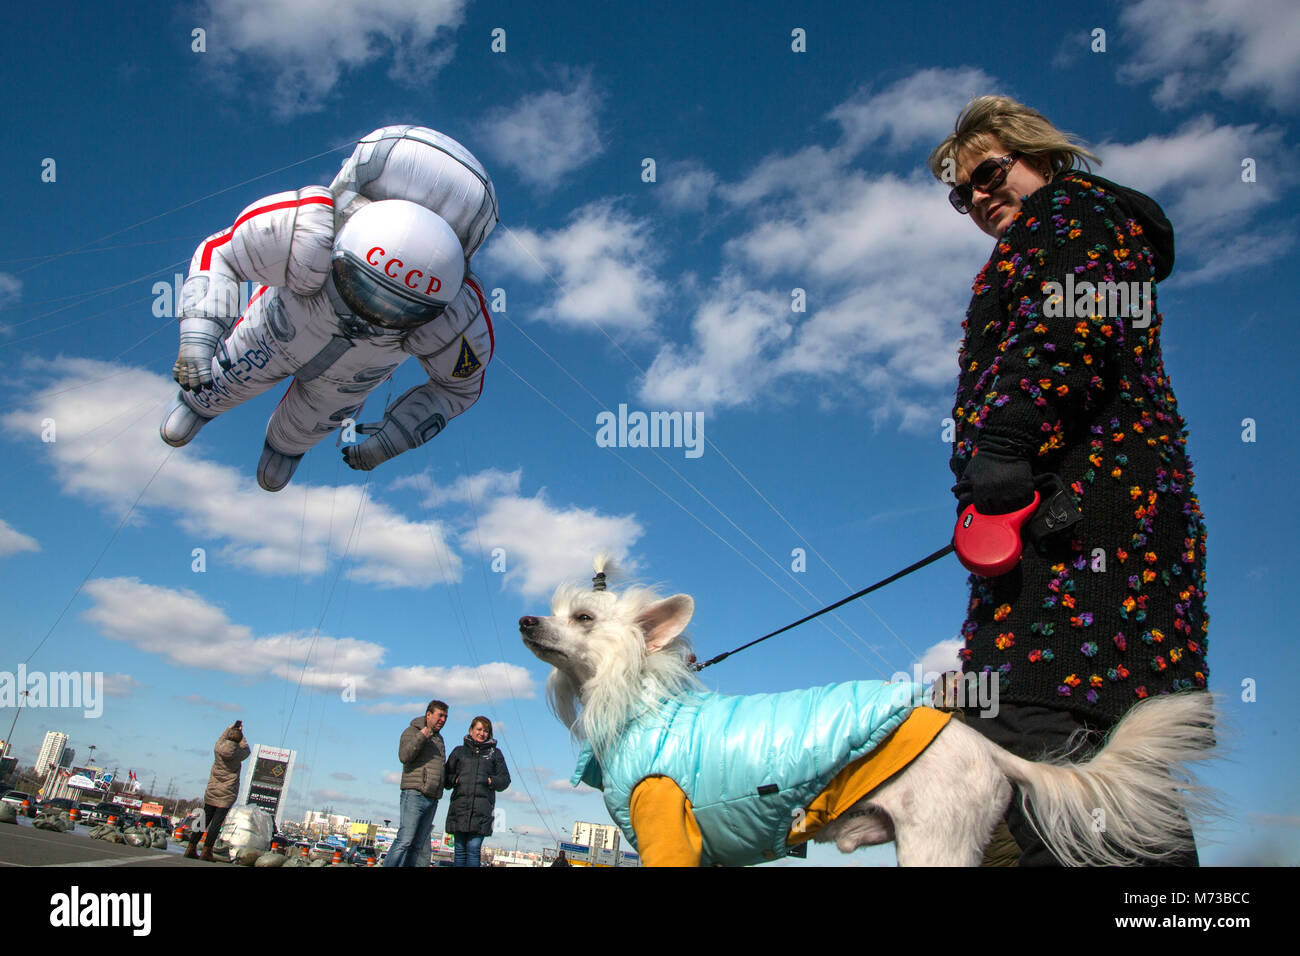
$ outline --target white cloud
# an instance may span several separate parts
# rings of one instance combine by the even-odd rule
[[[543,827],[528,825],[517,825],[511,828],[515,832],[527,836],[553,836],[553,832]]]
[[[844,134],[839,150],[855,153],[877,142],[886,149],[901,150],[920,144],[930,149],[954,129],[956,117],[969,100],[996,87],[997,81],[982,70],[971,68],[931,68],[918,71],[876,93],[866,87],[830,111],[829,117],[840,124]]]
[[[1256,0],[1246,7],[1236,0],[1142,0],[1125,6],[1119,16],[1125,42],[1133,44],[1133,56],[1121,69],[1120,78],[1132,82],[1159,81],[1152,95],[1158,106],[1195,106],[1197,98],[1214,91],[1229,99],[1262,99],[1279,110],[1293,110],[1300,99],[1300,6],[1292,0]]]
[[[548,287],[548,299],[530,316],[565,327],[593,330],[595,322],[610,332],[645,333],[651,329],[668,289],[652,270],[659,257],[648,223],[622,211],[610,200],[589,203],[575,212],[565,227],[540,233],[528,229],[506,230],[484,250],[491,267],[530,282],[544,282]]]
[[[16,530],[5,521],[0,518],[0,558],[5,557],[25,551],[39,551],[40,547],[36,539]]]
[[[104,694],[113,697],[132,697],[136,691],[146,686],[129,675],[121,673],[114,673],[104,675]]]
[[[396,702],[386,701],[362,706],[361,710],[365,713],[373,715],[400,714],[413,718],[423,713],[428,701],[428,699],[418,701]]]
[[[942,673],[961,669],[961,663],[957,655],[964,645],[964,640],[959,637],[941,641],[928,648],[922,655],[919,663],[922,674],[931,673]]]
[[[521,468],[511,472],[490,468],[472,475],[459,475],[449,484],[442,486],[435,483],[428,471],[415,475],[399,478],[393,484],[394,489],[411,488],[425,494],[424,506],[435,507],[450,503],[471,505],[476,508],[492,496],[518,494],[522,477]]]
[[[860,400],[865,392],[877,421],[901,416],[904,429],[931,428],[941,404],[917,398],[947,387],[954,373],[960,321],[969,292],[964,276],[973,276],[989,251],[989,240],[966,222],[955,222],[941,191],[922,173],[905,180],[888,174],[874,179],[861,171],[844,168],[796,193],[793,203],[763,217],[725,247],[731,263],[695,309],[690,345],[666,345],[654,360],[641,387],[641,397],[650,404],[709,409],[778,399],[783,391],[816,379],[819,396],[828,401]],[[791,289],[804,289],[806,312],[793,312]]]
[[[479,518],[477,533],[473,529],[462,536],[461,543],[467,550],[480,547],[486,556],[499,547],[505,549],[506,580],[516,585],[523,594],[532,597],[548,596],[562,582],[590,578],[592,557],[603,548],[621,559],[642,535],[643,527],[631,516],[607,516],[590,509],[551,507],[540,492],[533,498],[505,497],[494,499]]]
[[[720,276],[695,302],[690,343],[669,343],[659,351],[640,386],[642,400],[656,405],[702,409],[781,401],[790,390],[816,380],[818,400],[824,405],[866,401],[876,425],[892,419],[913,432],[932,427],[946,407],[940,393],[951,381],[968,286],[962,273],[973,276],[989,252],[989,239],[953,214],[940,189],[922,169],[906,177],[862,169],[857,158],[937,143],[953,126],[957,114],[970,97],[995,85],[982,71],[930,69],[917,72],[881,90],[861,89],[827,114],[841,129],[836,142],[763,157],[738,181],[717,186],[717,193],[740,213],[752,216],[752,224],[724,246],[726,262]],[[803,290],[806,311],[793,311],[795,289]]]
[[[667,163],[657,173],[656,191],[659,197],[670,209],[680,212],[703,213],[717,185],[717,175],[694,160],[681,162]]]
[[[88,582],[83,592],[96,603],[82,615],[111,639],[118,640],[175,665],[249,677],[270,676],[309,687],[340,689],[349,681],[360,698],[421,693],[425,698],[413,703],[385,703],[362,709],[372,713],[419,713],[431,695],[462,704],[536,696],[532,678],[523,667],[494,661],[476,667],[458,666],[437,667],[401,666],[390,669],[381,668],[387,649],[376,643],[357,639],[295,634],[255,635],[249,627],[231,622],[224,611],[195,593],[145,584],[134,578],[100,578]],[[226,709],[232,706],[191,695],[187,700]]]
[[[381,774],[381,782],[385,784],[396,785],[400,785],[402,774],[397,771],[386,771]]]
[[[1235,234],[1259,212],[1278,200],[1282,187],[1297,179],[1282,130],[1252,125],[1220,125],[1206,115],[1185,122],[1173,134],[1148,136],[1134,143],[1100,143],[1095,149],[1105,162],[1096,172],[1107,178],[1160,198],[1178,236],[1188,241],[1177,244],[1180,256],[1185,249],[1206,256],[1217,256],[1225,251],[1224,233]],[[1262,173],[1254,183],[1242,182],[1242,158],[1252,157]]]
[[[931,430],[950,410],[950,389],[970,282],[991,251],[991,240],[953,210],[926,169],[901,175],[872,168],[879,153],[935,144],[949,132],[970,95],[998,87],[995,79],[977,70],[922,70],[878,92],[860,91],[829,112],[843,134],[835,142],[762,157],[737,181],[716,186],[716,192],[750,223],[724,245],[725,262],[717,278],[683,306],[692,314],[689,340],[663,344],[640,385],[640,396],[647,404],[705,410],[783,401],[793,391],[813,392],[823,408],[847,404],[866,408],[876,428],[889,423],[918,434]],[[1260,225],[1257,219],[1294,177],[1281,130],[1250,125],[1221,125],[1200,116],[1167,135],[1154,134],[1134,143],[1104,143],[1096,148],[1106,162],[1100,174],[1159,197],[1177,230],[1180,278],[1189,283],[1208,281],[1233,266],[1263,265],[1296,245],[1293,228]],[[1241,157],[1254,156],[1269,182],[1241,183]],[[794,289],[804,290],[806,312],[792,311]]]
[[[96,603],[82,614],[108,637],[131,644],[141,651],[157,655],[172,664],[241,675],[271,674],[296,680],[313,642],[312,637],[286,634],[257,637],[249,627],[231,622],[224,611],[196,593],[145,584],[135,578],[102,578],[89,581],[82,591]],[[333,659],[339,672],[360,677],[374,672],[382,661],[386,649],[371,642],[317,635],[311,660]]]
[[[475,667],[463,666],[440,667],[436,666],[395,667],[383,673],[385,693],[400,694],[426,694],[425,703],[419,706],[427,706],[427,700],[435,697],[445,700],[451,705],[466,705],[515,698],[531,698],[535,696],[533,680],[527,670],[520,666],[503,662],[492,662]]]
[[[311,795],[313,799],[319,802],[334,802],[347,801],[351,802],[357,800],[352,795],[336,790],[327,788],[313,791]],[[370,802],[368,801],[359,801],[362,802]]]
[[[467,0],[425,0],[417,4],[399,0],[210,0],[200,23],[207,31],[207,53],[200,59],[227,83],[241,79],[249,90],[258,89],[257,101],[281,117],[322,110],[345,72],[356,71],[391,54],[390,77],[412,84],[428,82],[454,55],[451,33],[463,22]],[[271,76],[270,89],[266,89],[263,77]]]
[[[601,100],[589,73],[574,72],[564,80],[562,89],[527,94],[512,106],[492,111],[479,128],[479,138],[498,162],[512,169],[525,182],[545,190],[553,189],[565,176],[586,165],[605,150],[597,121]]]
[[[251,448],[237,466],[220,464],[202,455],[206,444],[202,434],[190,445],[175,451],[155,478],[154,473],[171,451],[158,439],[158,424],[176,387],[170,380],[140,369],[83,359],[60,358],[56,361],[35,360],[37,374],[57,369],[44,386],[27,391],[19,407],[0,418],[11,435],[36,438],[46,417],[55,421],[57,441],[38,445],[53,466],[56,479],[63,492],[106,505],[115,517],[125,512],[152,478],[148,493],[133,517],[142,521],[151,509],[165,509],[191,538],[186,554],[194,547],[217,548],[224,561],[267,575],[317,575],[346,551],[350,577],[381,587],[423,587],[460,581],[462,569],[461,557],[449,548],[442,522],[411,522],[355,485],[322,486],[296,481],[275,495],[258,488],[252,475],[260,448]],[[77,387],[112,375],[112,388]],[[364,519],[353,535],[353,519],[364,506]],[[204,429],[221,429],[224,424],[219,417]]]
[[[21,297],[22,281],[12,274],[0,272],[0,307],[8,306],[14,303]]]

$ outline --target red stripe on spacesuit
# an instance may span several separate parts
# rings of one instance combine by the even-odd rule
[[[494,332],[482,292],[474,281],[467,277],[465,281],[474,292],[479,301],[481,312],[488,327],[490,342],[489,363],[495,351],[495,341]],[[486,373],[486,363],[484,363],[484,371],[480,378],[480,387],[478,395],[481,396]]]
[[[216,248],[229,242],[234,232],[243,224],[255,216],[265,213],[310,204],[323,204],[333,207],[332,198],[327,196],[312,196],[296,200],[270,204],[251,210],[238,218],[231,228],[220,236],[205,243],[200,263],[200,270],[210,269],[211,257],[213,252]]]
[[[235,328],[247,317],[248,312],[252,305],[261,295],[267,291],[268,286],[261,284],[250,298],[248,303],[244,311],[236,322]]]

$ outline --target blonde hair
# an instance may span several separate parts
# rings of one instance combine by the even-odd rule
[[[942,182],[954,182],[955,169],[964,155],[983,152],[1000,147],[1036,161],[1035,165],[1046,166],[1048,180],[1081,164],[1090,171],[1089,160],[1101,164],[1098,157],[1080,144],[1073,134],[1062,132],[1037,111],[1006,96],[984,95],[972,99],[957,118],[954,131],[937,146],[927,160],[928,169]]]

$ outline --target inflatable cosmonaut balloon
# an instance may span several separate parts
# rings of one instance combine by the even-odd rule
[[[187,445],[207,422],[285,379],[291,380],[270,418],[256,475],[268,492],[285,487],[305,452],[359,413],[366,397],[406,359],[415,356],[430,379],[404,393],[386,409],[381,422],[356,426],[366,440],[344,447],[344,458],[352,469],[368,470],[431,439],[478,399],[495,344],[481,282],[470,270],[470,261],[499,219],[495,191],[481,163],[457,141],[424,127],[400,126],[380,129],[361,140],[329,188],[311,187],[269,196],[245,208],[231,227],[209,237],[197,248],[180,298],[180,351],[172,373],[182,388],[160,427],[163,440],[176,447]],[[239,288],[244,281],[260,283],[241,312]]]

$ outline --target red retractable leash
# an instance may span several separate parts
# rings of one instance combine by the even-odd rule
[[[1042,501],[1042,496],[1035,490],[1032,502],[1019,510],[999,515],[987,515],[977,511],[974,504],[967,506],[959,517],[954,531],[953,545],[960,562],[974,574],[986,577],[996,577],[1007,573],[1019,562],[1022,552],[1021,531],[1024,525],[1037,511]]]

